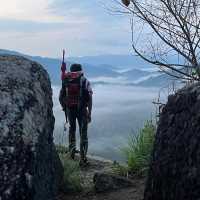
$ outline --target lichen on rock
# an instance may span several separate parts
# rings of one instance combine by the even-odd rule
[[[29,200],[33,199],[37,200],[54,199],[58,186],[59,180],[62,176],[62,167],[59,159],[55,159],[56,155],[55,149],[53,141],[54,118],[52,109],[53,105],[52,100],[52,92],[50,80],[48,75],[41,65],[22,57],[16,56],[2,55],[0,58],[0,199],[5,200],[12,199]]]
[[[153,155],[145,192],[145,200],[196,200],[200,198],[200,121],[200,83],[196,83],[180,90],[174,95],[169,96],[168,101],[161,114],[158,126],[154,147]]]

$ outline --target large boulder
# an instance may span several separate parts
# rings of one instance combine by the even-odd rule
[[[55,196],[62,177],[62,166],[55,149],[53,142],[54,116],[52,110],[53,105],[52,100],[52,90],[48,74],[41,65],[21,57],[4,55],[5,56],[0,56],[0,199],[3,200],[52,200]]]
[[[198,83],[179,90],[175,95],[169,96],[168,101],[161,114],[157,131],[152,160],[150,168],[149,175],[146,186],[145,195],[144,200],[195,200],[200,199],[200,83]]]
[[[101,173],[95,173],[93,180],[94,184],[95,191],[100,193],[101,192],[106,192],[115,190],[119,190],[120,189],[129,187],[134,186],[134,184],[131,180],[127,179],[127,178],[112,174],[107,173],[103,173],[99,172]]]

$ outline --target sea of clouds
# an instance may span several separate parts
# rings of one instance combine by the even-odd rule
[[[155,107],[152,103],[158,96],[158,88],[150,88],[138,87],[122,85],[113,84],[111,85],[94,85],[93,88],[94,95],[93,96],[93,103],[92,122],[89,126],[88,134],[89,138],[89,154],[95,155],[102,156],[109,159],[121,161],[125,159],[121,153],[121,149],[126,145],[129,138],[131,134],[137,134],[137,132],[143,125],[146,120],[150,119],[155,116]],[[65,123],[64,114],[59,103],[58,98],[60,86],[53,86],[54,115],[56,120],[55,123],[55,129],[54,133],[55,143],[60,144],[67,145],[68,141],[67,133],[63,131],[64,121]],[[77,148],[79,148],[79,139],[77,142]],[[77,137],[79,135],[77,129]]]

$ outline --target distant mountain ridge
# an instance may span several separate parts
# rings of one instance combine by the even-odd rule
[[[69,67],[71,63],[82,63],[84,71],[87,77],[92,80],[93,84],[117,84],[130,85],[150,87],[151,86],[155,87],[158,86],[160,87],[167,79],[167,75],[163,74],[159,74],[158,72],[153,72],[143,69],[148,69],[146,63],[137,57],[126,55],[103,55],[99,56],[72,57],[67,58],[67,64]],[[31,56],[19,53],[19,52],[7,50],[0,49],[0,54],[20,55],[37,62],[41,64],[45,67],[49,74],[51,79],[52,84],[55,85],[61,84],[60,75],[60,69],[61,61],[60,59],[44,57],[36,56]],[[127,66],[128,70],[120,72],[119,68],[120,69],[126,69]],[[122,65],[126,66],[123,68]]]
[[[97,56],[93,56],[75,57],[69,57],[69,61],[75,61],[81,63],[89,63],[93,65],[105,65],[105,64],[117,67],[131,67],[138,68],[136,69],[142,68],[145,66],[149,67],[147,68],[154,67],[150,64],[145,62],[137,56],[131,55],[101,55]]]

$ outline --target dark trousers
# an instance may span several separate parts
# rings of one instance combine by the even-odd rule
[[[79,110],[81,109],[75,108],[69,108],[68,111],[69,129],[69,150],[72,158],[73,157],[74,157],[76,149],[76,120],[78,121],[80,136],[80,153],[81,159],[85,159],[87,154],[88,148],[88,138],[87,133],[88,125],[87,114],[87,110],[86,108]]]

